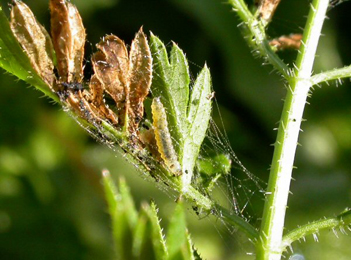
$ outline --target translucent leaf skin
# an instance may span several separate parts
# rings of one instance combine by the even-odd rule
[[[0,66],[6,70],[20,79],[34,86],[54,100],[58,100],[57,96],[50,90],[50,86],[44,81],[41,78],[36,71],[32,68],[30,59],[29,58],[20,45],[18,41],[14,35],[11,29],[8,21],[0,6]]]
[[[128,85],[128,73],[129,69],[128,56],[128,52],[123,41],[116,36],[112,35],[105,36],[97,46],[99,51],[94,54],[92,58],[92,62],[95,73],[95,77],[100,81],[103,88],[113,99],[116,105],[117,111],[118,124],[122,126],[126,123],[126,113],[128,104],[127,99],[129,90]]]
[[[105,36],[97,46],[99,51],[94,54],[92,58],[92,62],[96,78],[101,84],[104,90],[114,99],[117,109],[117,115],[118,123],[129,135],[135,144],[138,138],[139,124],[143,118],[144,112],[144,101],[149,92],[152,78],[152,60],[149,46],[146,37],[141,28],[133,40],[129,55],[124,42],[116,36],[112,35]]]
[[[53,63],[54,51],[51,39],[44,27],[39,24],[28,6],[21,2],[15,1],[12,9],[11,10],[11,19],[10,26],[15,36],[30,59],[32,66],[36,71],[45,81],[51,87],[55,79],[55,76],[53,71],[54,67]]]
[[[157,37],[151,34],[150,41],[150,45],[153,58],[153,68],[155,76],[154,76],[151,88],[152,92],[155,97],[161,97],[161,100],[168,112],[167,117],[172,138],[178,142],[173,143],[178,154],[182,154],[182,148],[185,136],[188,128],[186,118],[189,96],[189,73],[187,61],[182,51],[174,43],[171,52],[170,62],[169,60],[165,46]]]
[[[72,4],[63,0],[50,0],[51,22],[51,33],[56,54],[57,60],[57,65],[58,73],[62,82],[81,82],[83,75],[83,70],[84,48],[86,36],[85,31],[81,17],[76,7]]]
[[[129,68],[129,74],[128,78],[129,82],[129,106],[128,110],[129,126],[129,132],[134,135],[138,134],[137,133],[139,124],[143,117],[144,113],[144,101],[149,92],[152,80],[152,62],[151,53],[146,37],[141,27],[139,31],[136,35],[132,43],[129,58],[130,63]]]

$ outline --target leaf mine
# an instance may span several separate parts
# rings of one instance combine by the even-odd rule
[[[32,12],[27,5],[19,1],[15,1],[10,13],[10,26],[12,31],[25,52],[28,56],[32,67],[42,78],[51,87],[55,79],[53,68],[54,68],[53,59],[54,52],[52,43],[49,35],[43,26],[38,23]]]
[[[137,131],[139,123],[143,117],[144,111],[144,101],[149,92],[151,84],[152,78],[152,61],[151,54],[148,43],[146,37],[141,28],[135,37],[132,43],[129,58],[129,75],[128,79],[129,83],[129,103],[130,105],[128,110],[129,126],[129,130],[131,134],[135,134]]]
[[[61,83],[62,82],[81,82],[83,75],[83,70],[84,48],[86,35],[85,32],[81,17],[76,7],[71,3],[61,0],[50,0],[51,22],[51,33],[56,54],[57,62],[57,68]]]
[[[126,121],[126,113],[128,104],[127,100],[128,90],[128,72],[129,68],[128,57],[128,53],[124,42],[114,35],[107,35],[96,47],[100,50],[94,54],[92,58],[92,62],[96,77],[101,83],[106,92],[112,97],[116,104],[118,121],[119,125],[123,126]]]

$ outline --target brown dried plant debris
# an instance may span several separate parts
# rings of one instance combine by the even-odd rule
[[[56,54],[57,62],[57,68],[60,82],[82,82],[83,70],[84,48],[86,37],[85,31],[81,17],[76,7],[72,4],[63,0],[50,0],[51,22],[51,34]]]
[[[146,37],[141,28],[133,40],[129,54],[123,41],[116,36],[110,35],[104,37],[97,47],[100,50],[93,55],[92,62],[96,77],[101,83],[106,92],[112,97],[116,104],[117,110],[118,124],[126,128],[131,136],[138,136],[138,127],[144,113],[144,107],[143,103],[149,92],[152,78],[152,61],[151,54]]]
[[[15,0],[11,15],[11,29],[29,58],[33,67],[43,79],[59,97],[63,105],[72,110],[75,114],[96,126],[102,121],[106,121],[119,131],[123,131],[131,141],[131,145],[138,147],[142,146],[139,131],[139,125],[144,115],[144,101],[149,92],[152,78],[152,61],[150,49],[145,35],[141,28],[132,43],[129,54],[124,41],[113,35],[107,35],[97,46],[98,50],[92,57],[92,63],[95,74],[91,77],[88,88],[84,88],[83,77],[83,70],[84,48],[86,37],[85,31],[80,14],[74,5],[64,0],[50,0],[52,41],[49,35],[45,30],[36,20],[30,9],[23,3]],[[105,101],[109,97],[113,99],[115,106],[109,108]],[[57,79],[54,72],[54,57],[56,53],[57,71]]]
[[[128,89],[128,85],[127,87],[129,66],[128,60],[128,52],[123,41],[116,36],[110,35],[103,38],[101,42],[96,45],[99,51],[94,54],[92,58],[92,63],[96,79],[102,87],[112,98],[116,104],[118,123],[121,127],[126,123],[126,112]]]
[[[258,8],[261,19],[268,23],[270,22],[281,0],[258,0],[255,2],[258,2]]]
[[[140,122],[143,117],[144,109],[144,101],[149,92],[152,80],[152,61],[150,49],[147,41],[146,37],[141,28],[137,34],[132,44],[129,57],[130,66],[129,67],[129,100],[128,117],[130,121],[129,126],[132,133],[136,132]]]
[[[42,25],[39,24],[28,6],[21,2],[15,1],[13,4],[10,16],[10,26],[13,33],[29,58],[33,68],[49,86],[52,86],[55,80],[53,59],[54,55],[54,51],[50,36]]]
[[[274,39],[269,42],[270,45],[276,48],[278,49],[276,50],[296,49],[297,50],[300,48],[302,39],[302,34],[291,34],[287,36],[282,36],[278,38]]]

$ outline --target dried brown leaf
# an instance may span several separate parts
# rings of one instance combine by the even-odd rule
[[[56,52],[58,73],[60,77],[60,82],[81,82],[83,75],[83,69],[84,47],[86,35],[82,20],[76,7],[70,3],[63,0],[50,0],[51,20],[51,32],[53,40],[53,44]]]
[[[300,47],[302,38],[302,34],[292,34],[288,36],[282,36],[276,39],[274,39],[269,43],[270,45],[275,47],[279,50],[292,49],[297,49],[297,51]]]
[[[129,66],[129,103],[130,105],[128,110],[129,130],[132,134],[136,133],[138,128],[139,123],[143,117],[144,111],[144,107],[143,103],[145,99],[149,92],[151,84],[152,78],[152,61],[150,49],[147,41],[146,37],[141,28],[135,37],[132,43],[129,58],[130,65]]]
[[[99,114],[99,118],[102,119],[106,118],[110,120],[113,124],[117,125],[118,121],[118,119],[112,110],[107,107],[104,102],[104,98],[103,94],[104,90],[102,85],[101,83],[95,75],[93,75],[90,81],[90,92],[91,93],[87,94],[86,98],[91,104],[95,109],[94,110]]]
[[[126,48],[124,42],[114,35],[108,35],[97,46],[99,51],[94,54],[92,58],[92,62],[96,77],[97,77],[106,91],[115,101],[117,109],[117,114],[120,125],[124,125],[125,121],[128,104],[128,73],[129,69],[128,58],[128,53]]]
[[[260,0],[259,3],[259,11],[261,18],[267,22],[270,22],[275,12],[275,11],[279,4],[281,0]]]
[[[54,52],[52,43],[49,35],[43,26],[39,24],[28,6],[21,2],[15,0],[10,17],[10,27],[19,42],[31,61],[31,65],[48,85],[52,86],[55,79],[53,68],[54,68],[53,59]]]

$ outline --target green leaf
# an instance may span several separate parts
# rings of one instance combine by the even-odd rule
[[[169,225],[167,236],[167,246],[169,254],[169,259],[171,260],[190,259],[192,253],[189,249],[187,234],[185,214],[184,212],[183,203],[179,202],[176,207]]]
[[[112,222],[113,236],[115,243],[116,254],[118,259],[131,259],[132,255],[132,232],[134,227],[130,224],[134,221],[130,221],[130,218],[135,218],[136,214],[134,206],[135,205],[130,203],[130,194],[125,189],[125,183],[122,179],[120,186],[124,189],[123,196],[119,193],[108,171],[104,171],[103,174],[104,187],[105,191],[105,196],[107,200],[109,212],[111,216]]]
[[[196,166],[199,172],[208,176],[212,176],[217,174],[218,173],[223,174],[227,174],[230,172],[231,166],[231,161],[229,156],[225,154],[214,154],[207,157],[203,157],[203,156],[199,157],[196,162]]]
[[[192,242],[189,232],[187,232],[187,249],[189,253],[190,251],[190,254],[189,259],[194,260],[200,260],[202,259],[198,252],[197,251],[194,247],[192,243]]]
[[[15,37],[11,29],[8,21],[6,16],[0,7],[0,67],[6,70],[10,73],[14,75],[37,88],[41,91],[46,95],[50,97],[56,101],[58,101],[57,96],[52,93],[49,86],[45,83],[31,66],[30,59],[23,50],[19,43]]]
[[[188,64],[184,54],[174,42],[171,52],[170,60],[169,60],[165,46],[157,37],[151,34],[150,41],[151,50],[153,58],[153,72],[154,74],[151,89],[154,97],[161,97],[161,101],[165,107],[167,113],[167,117],[173,140],[178,140],[173,144],[178,154],[181,154],[184,140],[188,127],[186,118],[189,96],[189,81],[190,83]]]
[[[148,217],[145,212],[144,210],[141,210],[139,216],[139,217],[134,230],[133,235],[132,254],[135,259],[142,259],[142,254],[146,254],[145,250],[143,250],[145,245],[147,233],[148,229],[147,230],[148,221]],[[142,208],[147,207],[148,206],[145,206],[141,208],[144,209]]]
[[[190,127],[188,132],[184,141],[183,151],[183,156],[181,162],[183,169],[183,173],[185,173],[183,179],[183,184],[186,188],[186,184],[190,184],[193,172],[194,167],[200,150],[201,145],[204,139],[209,125],[209,121],[211,116],[211,109],[212,105],[211,98],[211,78],[209,70],[206,64],[196,79],[191,95],[187,119]]]
[[[144,207],[144,209],[148,215],[150,221],[151,227],[151,234],[152,244],[154,251],[155,255],[155,259],[161,260],[166,259],[168,259],[168,253],[165,240],[163,235],[158,216],[157,215],[157,210],[156,205],[152,202],[150,207]]]
[[[124,207],[124,211],[128,221],[130,227],[133,228],[136,226],[138,219],[138,214],[132,197],[130,191],[129,187],[128,187],[124,178],[119,179],[119,190],[122,201]]]

